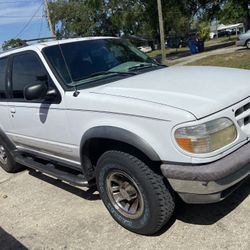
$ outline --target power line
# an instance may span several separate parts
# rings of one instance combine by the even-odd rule
[[[30,17],[36,18],[40,18],[44,16],[8,16],[0,15],[0,18],[11,18],[9,19],[14,18],[21,18],[19,19],[26,18],[32,18]]]
[[[43,22],[44,20],[42,16],[39,30],[38,37],[39,38],[40,38],[43,26]]]
[[[30,1],[24,0],[26,1],[1,1],[0,4],[9,4],[22,3],[27,3],[30,2],[28,3],[35,2],[39,2],[37,1]]]
[[[43,2],[42,2],[39,7],[34,13],[29,20],[24,26],[18,33],[15,37],[15,39],[23,33],[23,32],[29,25],[35,16],[36,16],[43,4]]]

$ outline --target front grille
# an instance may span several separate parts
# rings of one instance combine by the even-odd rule
[[[238,124],[245,132],[249,132],[250,134],[250,103],[248,103],[236,110],[235,115]]]

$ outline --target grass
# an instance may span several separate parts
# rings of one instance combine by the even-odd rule
[[[226,37],[221,37],[217,39],[210,40],[205,42],[205,46],[209,46],[218,44],[226,42],[235,41],[237,40],[237,36],[235,34],[234,36]]]
[[[186,65],[190,65],[209,66],[215,66],[228,67],[235,68],[246,69],[250,70],[250,51],[246,49],[241,49],[243,50],[239,50],[232,53],[221,55],[223,54],[210,56],[206,58],[198,60]]]
[[[189,48],[183,47],[185,48],[180,48],[176,49],[174,48],[172,49],[166,48],[166,53],[167,55],[178,52],[178,53],[180,52],[184,52],[189,51]],[[152,58],[154,58],[161,55],[161,50],[155,50],[146,54]]]
[[[205,42],[205,47],[214,45],[218,44],[232,41],[236,41],[237,40],[237,36],[233,36],[229,37],[223,37],[216,39],[210,40]],[[167,48],[166,49],[166,54],[169,55],[174,53],[178,53],[190,51],[189,50],[188,46],[183,48],[174,49],[176,48],[171,49]],[[151,58],[154,58],[161,55],[161,50],[154,50],[154,51],[147,53]]]

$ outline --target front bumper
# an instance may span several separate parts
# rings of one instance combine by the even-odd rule
[[[236,189],[243,181],[247,179],[250,174],[250,142],[229,155],[217,161],[207,164],[197,165],[171,164],[165,163],[161,165],[161,170],[163,174],[168,180],[173,189],[177,192],[184,201],[188,203],[212,203],[220,201],[224,199]]]
[[[246,42],[245,40],[240,40],[236,41],[236,46],[245,46]]]

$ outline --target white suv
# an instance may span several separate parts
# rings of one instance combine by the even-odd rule
[[[165,67],[156,63],[129,43],[121,39],[100,37],[46,42],[17,49],[0,54],[0,164],[7,172],[16,172],[23,166],[34,169],[75,185],[86,187],[96,185],[103,201],[113,218],[124,227],[136,233],[148,235],[156,233],[168,222],[175,209],[175,197],[180,196],[186,203],[210,203],[217,202],[225,198],[244,180],[249,176],[250,148],[250,97],[249,71],[223,68],[201,67]]]

